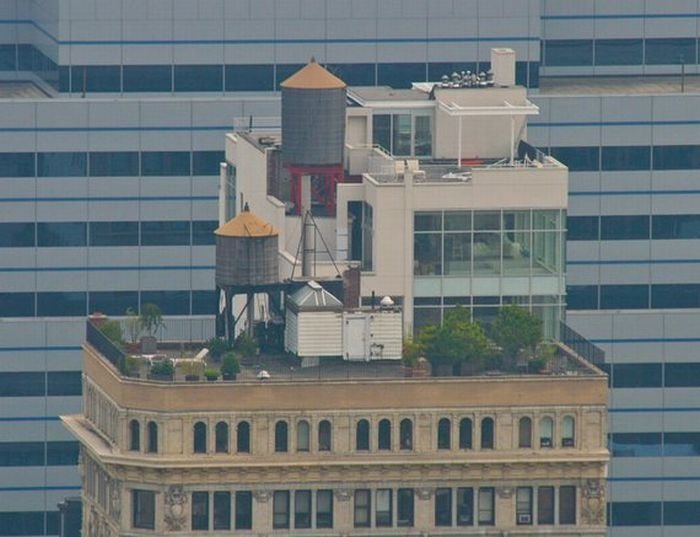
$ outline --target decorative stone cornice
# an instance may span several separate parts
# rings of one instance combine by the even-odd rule
[[[257,491],[253,491],[253,495],[256,501],[260,503],[266,503],[271,499],[272,495],[272,491],[268,490],[255,490]]]

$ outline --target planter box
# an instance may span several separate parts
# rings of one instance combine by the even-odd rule
[[[150,380],[163,381],[172,381],[173,379],[173,375],[165,375],[155,374],[149,373],[147,378]]]
[[[186,375],[185,378],[186,381],[198,381],[200,380],[200,376],[198,375]]]
[[[237,374],[233,373],[235,374],[223,374],[222,376],[223,380],[227,381],[231,381],[236,380],[237,376]]]

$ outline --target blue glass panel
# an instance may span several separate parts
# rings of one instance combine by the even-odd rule
[[[666,387],[700,387],[700,363],[693,362],[687,363],[666,363],[664,381]]]
[[[0,442],[0,467],[17,466],[43,466],[45,459],[45,442]],[[42,529],[41,535],[44,534]]]
[[[645,309],[649,307],[649,285],[602,285],[600,288],[600,309]]]
[[[596,65],[604,66],[615,65],[641,65],[643,62],[643,43],[642,39],[600,39],[595,41],[595,59]]]
[[[138,311],[138,291],[91,291],[89,294],[89,310],[91,313],[100,312],[108,315],[121,316],[125,315],[128,308]]]
[[[17,49],[16,45],[12,44],[2,44],[0,47],[0,71],[15,71],[17,68]]]
[[[191,156],[190,152],[182,151],[156,151],[152,152],[142,152],[141,156],[142,164],[142,176],[186,176],[190,175],[190,162]]]
[[[650,226],[649,228],[650,219],[648,215],[625,215],[621,216],[602,216],[600,226],[601,240],[645,240],[649,239],[650,233]]]
[[[25,71],[34,71],[33,59],[34,53],[34,48],[32,45],[22,44],[17,45],[18,55],[18,70]]]
[[[152,303],[158,305],[164,315],[186,315],[190,313],[190,295],[189,291],[141,291],[141,305],[148,303]]]
[[[359,63],[355,64],[336,64],[328,65],[327,69],[345,82],[348,86],[374,86],[376,82],[376,76],[375,72],[376,68],[374,63]]]
[[[50,396],[80,396],[82,393],[82,375],[80,371],[49,371],[47,374],[47,394]]]
[[[121,66],[117,65],[102,65],[98,66],[74,66],[71,68],[72,78],[72,93],[93,92],[115,92],[117,93],[121,91]]]
[[[602,170],[607,171],[644,170],[649,170],[651,166],[650,161],[651,150],[649,146],[604,146],[602,149]]]
[[[217,291],[201,290],[197,291],[192,291],[192,315],[214,315],[218,313],[218,309],[219,295]]]
[[[572,310],[591,310],[598,309],[598,287],[595,285],[567,286],[567,294],[566,298],[567,304],[567,309]]]
[[[661,524],[661,502],[613,502],[611,505],[611,519],[610,521],[612,526],[657,526]]]
[[[87,242],[87,223],[83,222],[57,222],[53,223],[37,223],[37,244],[41,247],[56,247],[79,246],[86,246]]]
[[[43,511],[24,511],[20,512],[0,512],[0,536],[30,536],[45,535],[44,526],[46,513]]]
[[[647,65],[658,65],[665,64],[678,65],[682,63],[691,64],[696,64],[696,45],[697,43],[695,38],[656,38],[645,40],[645,60]]]
[[[598,171],[600,167],[599,160],[600,148],[597,146],[588,146],[584,147],[552,147],[551,152],[552,156],[564,164],[569,167],[570,171]]]
[[[262,64],[260,65],[229,65],[225,66],[225,76],[226,80],[225,87],[226,91],[272,91],[274,88],[274,66],[271,64]]]
[[[225,161],[225,155],[223,151],[193,151],[192,156],[192,175],[211,175],[218,176],[220,173],[220,166],[221,162]]]
[[[664,432],[664,456],[691,456],[695,457],[700,455],[700,432]]]
[[[192,221],[192,243],[195,245],[211,245],[215,244],[215,237],[213,232],[218,226],[218,221]]]
[[[529,85],[529,88],[540,88],[540,62],[529,62],[529,77],[528,81]]]
[[[700,215],[652,215],[652,239],[696,239],[700,238]]]
[[[567,240],[575,241],[582,240],[598,240],[599,236],[599,216],[581,216],[575,217],[569,216],[567,219]]]
[[[66,66],[62,66],[58,68],[59,77],[59,81],[58,90],[62,93],[70,93],[70,84],[71,80],[70,75],[70,67]]]
[[[89,167],[90,171],[89,175],[95,177],[118,176],[139,176],[139,152],[91,152],[89,156],[90,163]]]
[[[544,45],[545,51],[544,63],[548,66],[593,66],[593,40],[547,40]]]
[[[137,246],[139,243],[139,234],[138,227],[139,223],[134,221],[118,221],[114,222],[90,222],[90,246]]]
[[[68,441],[55,441],[47,443],[47,466],[74,466],[78,464],[79,446],[78,442]]]
[[[24,397],[45,396],[45,372],[4,372],[0,377],[0,397]]]
[[[190,221],[141,221],[141,246],[185,245],[190,245]]]
[[[219,92],[223,91],[223,65],[175,65],[174,78],[175,92],[205,92],[212,91]]]
[[[426,81],[427,74],[426,69],[426,64],[422,62],[420,63],[379,63],[377,66],[377,80],[378,85],[382,85],[389,86],[393,88],[410,88],[413,82],[417,82]]]
[[[22,153],[0,153],[0,177],[35,177],[35,153],[31,152],[24,152]]]
[[[653,169],[658,170],[700,169],[700,145],[670,145],[668,146],[655,146],[653,149]]]
[[[667,501],[663,503],[664,515],[664,526],[700,526],[700,501]],[[697,529],[691,533],[698,533]]]
[[[35,247],[35,224],[24,222],[11,222],[9,223],[0,223],[0,247]]]
[[[148,66],[144,65],[123,65],[123,92],[172,92],[172,66],[168,65],[152,65]]]
[[[612,364],[612,386],[615,388],[660,388],[662,385],[662,365],[659,363],[632,363],[628,364]]]
[[[42,153],[38,153],[38,177],[82,177],[87,175],[87,154],[84,152],[46,152]]]
[[[275,76],[276,76],[276,85],[278,90],[279,88],[282,82],[283,82],[305,66],[305,64],[277,64]]]
[[[683,308],[700,308],[700,284],[691,284],[656,284],[652,285],[652,308],[666,309]]]
[[[0,292],[0,318],[5,317],[33,317],[35,314],[35,297],[33,292]]]
[[[41,292],[37,294],[37,316],[57,317],[72,316],[86,316],[86,304],[87,298],[85,292]]]
[[[610,449],[614,457],[655,457],[662,456],[661,433],[615,433],[611,435]]]

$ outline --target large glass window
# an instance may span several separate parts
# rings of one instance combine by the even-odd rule
[[[207,452],[207,425],[203,422],[196,422],[193,428],[193,452],[195,453],[202,454]]]
[[[135,419],[130,421],[129,428],[129,449],[132,451],[140,451],[140,423]]]
[[[485,487],[479,489],[478,502],[478,525],[483,526],[492,526],[495,522],[495,491],[493,487]]]
[[[286,421],[280,420],[275,425],[275,452],[288,452],[288,425]]]
[[[100,312],[108,315],[123,316],[130,307],[133,311],[138,311],[138,291],[94,291],[89,293],[89,312]]]
[[[46,388],[45,376],[44,372],[4,372],[0,377],[0,397],[17,397],[44,396]]]
[[[651,150],[649,146],[602,146],[602,171],[609,171],[649,170],[651,166],[650,161]]]
[[[516,490],[516,525],[532,525],[533,494],[533,489],[530,487],[518,487]]]
[[[593,40],[584,40],[562,39],[560,40],[550,40],[544,41],[544,63],[548,66],[593,66]]]
[[[149,421],[147,425],[147,444],[146,449],[148,453],[158,453],[158,428],[157,424],[153,421]]]
[[[566,165],[570,171],[598,171],[600,167],[599,159],[600,157],[600,146],[587,146],[585,147],[551,147],[551,154],[559,161]]]
[[[664,64],[673,65],[680,65],[681,63],[692,64],[696,64],[696,38],[649,38],[645,40],[645,61],[647,65],[660,65]]]
[[[573,416],[566,416],[562,419],[561,428],[561,447],[574,447],[575,443],[575,420]]]
[[[441,418],[438,423],[437,441],[437,445],[438,449],[444,449],[448,450],[451,449],[451,421],[447,418]]]
[[[547,448],[553,448],[553,420],[550,416],[545,416],[540,419],[539,426],[540,447]]]
[[[481,424],[481,449],[494,449],[494,422],[493,418],[487,417],[482,419]]]
[[[28,223],[10,222],[8,223],[0,223],[0,248],[5,247],[35,247],[35,223]]]
[[[223,89],[223,65],[174,65],[174,87],[176,92],[221,92]]]
[[[345,64],[336,64],[326,65],[326,68],[341,79],[349,86],[372,86],[376,85],[376,63],[347,63]]]
[[[518,447],[521,448],[532,448],[532,422],[531,418],[527,417],[522,417],[519,421],[519,426],[518,430],[519,434]]]
[[[411,114],[392,114],[392,154],[399,156],[411,156]]]
[[[189,151],[154,151],[152,152],[142,152],[141,156],[142,160],[142,176],[190,176],[190,163],[191,155]]]
[[[123,92],[172,92],[172,66],[168,65],[123,65]]]
[[[649,225],[650,219],[648,215],[626,215],[622,216],[605,216],[601,217],[601,240],[648,240],[650,232]]]
[[[474,524],[474,518],[473,514],[474,506],[474,494],[472,488],[457,488],[457,526],[470,526]]]
[[[82,375],[80,371],[49,371],[47,374],[47,395],[52,396],[80,396],[82,393]]]
[[[599,239],[599,216],[585,216],[573,217],[569,216],[567,219],[567,231],[566,240],[571,241],[586,240],[595,241]]]
[[[376,492],[375,507],[375,523],[376,527],[392,527],[393,523],[393,506],[392,489],[378,489]]]
[[[139,529],[155,529],[155,494],[153,491],[141,490],[132,490],[132,527]]]
[[[415,156],[432,156],[432,135],[431,116],[415,116],[414,153]]]
[[[326,420],[322,420],[318,426],[318,447],[319,451],[331,451],[332,433],[332,427],[330,421]]]
[[[550,486],[545,487],[539,487],[538,490],[537,506],[538,514],[537,523],[541,525],[554,525],[554,487]]]
[[[87,293],[81,292],[43,292],[37,294],[37,315],[41,317],[53,317],[82,316],[86,315],[87,297]]]
[[[435,491],[435,526],[453,526],[452,507],[452,489],[448,488],[437,488]]]
[[[371,527],[371,492],[367,489],[356,489],[354,495],[354,527]]]
[[[567,286],[567,309],[572,310],[589,310],[598,309],[598,286],[594,285],[587,285],[583,286]]]
[[[139,223],[134,221],[98,222],[94,221],[90,223],[90,246],[137,246],[139,243]]]
[[[661,526],[661,512],[662,506],[661,502],[611,502],[610,507],[610,525],[615,526]]]
[[[29,466],[44,466],[45,462],[45,442],[0,442],[0,467]]]
[[[400,421],[399,431],[400,449],[405,450],[409,450],[413,449],[413,423],[410,419],[406,418]]]
[[[14,293],[0,292],[0,317],[33,317],[35,314],[35,294],[31,292]]]
[[[87,158],[85,152],[46,152],[42,153],[38,153],[38,177],[83,177],[87,175]]]
[[[231,492],[218,491],[213,494],[213,530],[231,530]]]
[[[139,176],[139,152],[133,152],[91,152],[89,155],[89,175],[93,177],[124,176]]]
[[[297,490],[294,494],[294,527],[300,529],[311,528],[311,501],[312,499],[310,490]]]
[[[31,152],[25,152],[23,153],[0,153],[0,177],[35,177],[35,153]]]
[[[54,441],[52,442],[47,442],[47,459],[46,464],[49,466],[73,466],[78,464],[79,454],[79,445],[77,442],[69,441]]]
[[[700,387],[700,363],[665,363],[665,374],[664,381],[666,387]]]
[[[47,223],[41,222],[37,224],[37,245],[41,247],[70,247],[74,246],[81,247],[87,245],[87,222],[55,222]]]
[[[289,491],[275,491],[273,494],[273,529],[286,529],[290,527],[290,504]]]
[[[652,215],[652,239],[696,239],[700,238],[700,215]]]
[[[459,431],[459,449],[472,449],[472,420],[469,418],[464,418],[460,420]]]
[[[249,65],[225,65],[225,87],[226,91],[272,91],[274,88],[274,66],[270,64],[253,64]]]
[[[377,64],[377,85],[384,86],[388,86],[392,88],[410,88],[413,82],[425,81],[426,75],[426,64],[422,62],[418,63],[381,63]]]
[[[121,66],[117,65],[100,65],[96,66],[71,66],[72,91],[75,93],[86,92],[104,92],[117,93],[121,91]]]
[[[653,388],[662,386],[662,364],[656,363],[629,363],[627,364],[614,364],[612,367],[612,387],[617,388]]]
[[[253,509],[252,492],[248,491],[237,491],[235,494],[235,529],[252,529],[252,513]]]
[[[225,155],[223,151],[193,151],[192,156],[192,175],[207,175],[218,176],[220,173],[220,165],[225,159]]]
[[[310,427],[308,421],[302,420],[297,423],[297,451],[310,451]]]
[[[318,490],[316,494],[316,528],[333,528],[333,490]]]
[[[145,246],[186,245],[190,244],[190,221],[141,221],[141,244]]]
[[[614,457],[656,457],[662,455],[662,437],[661,433],[647,432],[632,432],[628,433],[614,433],[610,435],[610,450]]]
[[[221,421],[216,424],[215,431],[215,449],[216,453],[228,453],[229,449],[229,425],[225,422]]]
[[[409,156],[426,157],[432,155],[432,118],[428,115],[413,115],[409,113],[397,113],[393,114],[373,114],[373,144],[380,146],[388,152],[396,156]]]
[[[157,304],[164,315],[188,315],[190,310],[189,303],[191,294],[187,291],[141,291],[141,305],[149,303]]]
[[[386,419],[382,419],[379,423],[378,428],[378,450],[391,450],[391,424],[390,420]]]
[[[596,65],[606,66],[611,65],[641,65],[643,62],[643,43],[642,39],[599,39],[595,41],[595,61]]]
[[[656,170],[671,170],[694,169],[700,169],[700,145],[663,145],[663,146],[653,146],[653,168]]]
[[[241,421],[237,426],[237,453],[250,453],[250,424],[246,421]]]
[[[649,306],[649,285],[602,285],[600,288],[600,309],[647,309]]]
[[[398,489],[397,494],[397,523],[398,527],[413,527],[414,523],[414,489]]]
[[[209,530],[209,492],[192,492],[192,501],[191,524],[192,530]]]
[[[572,486],[561,486],[559,489],[559,525],[572,525],[576,524],[576,487]]]

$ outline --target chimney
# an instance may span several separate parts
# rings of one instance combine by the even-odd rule
[[[510,87],[515,85],[515,53],[513,49],[507,48],[493,48],[491,51],[491,67],[494,77],[494,87]]]

